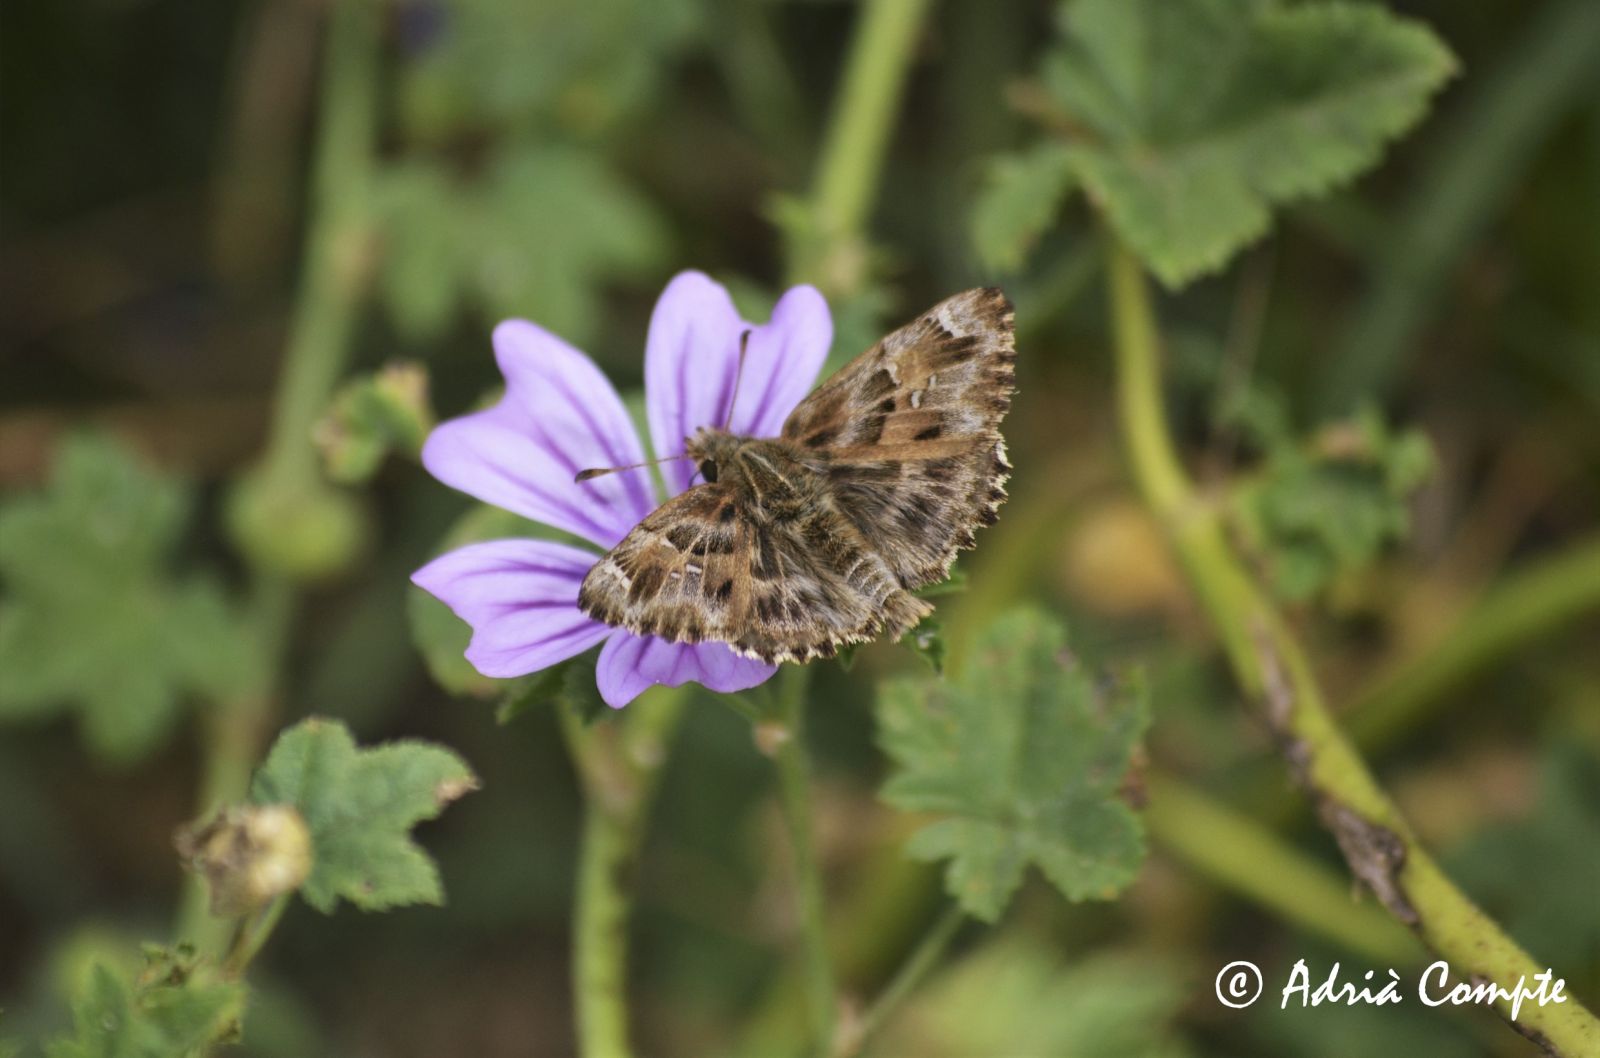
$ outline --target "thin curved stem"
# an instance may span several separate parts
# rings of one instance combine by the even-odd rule
[[[1162,408],[1159,338],[1142,268],[1125,247],[1112,243],[1109,271],[1121,427],[1135,481],[1168,537],[1222,642],[1241,688],[1258,705],[1295,777],[1304,787],[1355,874],[1393,916],[1412,929],[1424,943],[1446,959],[1457,978],[1484,978],[1508,989],[1545,971],[1445,877],[1332,718],[1305,652],[1232,549],[1218,515],[1198,498],[1179,464]],[[1522,1006],[1518,1020],[1510,1021],[1510,1003],[1496,1006],[1516,1030],[1535,1037],[1553,1054],[1573,1056],[1600,1052],[1600,1022],[1574,1000],[1556,1006]]]
[[[946,950],[968,917],[960,906],[952,903],[946,906],[881,992],[868,1006],[849,1036],[843,1034],[833,1053],[834,1058],[849,1058],[862,1052],[899,1006],[940,962]]]
[[[655,687],[612,722],[599,722],[586,728],[570,709],[559,707],[560,720],[584,791],[586,803],[575,893],[573,978],[574,1012],[581,1053],[589,1058],[628,1058],[631,1053],[627,1007],[628,921],[632,903],[631,882],[649,811],[670,740],[682,716],[687,688]]]

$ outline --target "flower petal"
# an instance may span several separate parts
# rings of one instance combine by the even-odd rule
[[[595,555],[567,545],[542,540],[510,539],[471,544],[440,556],[413,574],[412,581],[441,600],[472,626],[473,636],[464,656],[485,676],[503,678],[525,675],[572,657],[604,639],[613,629],[588,617],[577,608],[577,594],[583,578],[596,559]]]
[[[658,637],[644,637],[618,630],[600,652],[596,674],[598,688],[604,701],[613,708],[621,708],[652,684],[678,686],[689,681],[698,682],[715,691],[727,693],[747,689],[765,681],[777,671],[775,666],[737,655],[725,643],[673,644]]]
[[[737,363],[739,336],[745,326],[725,288],[703,273],[690,270],[679,274],[664,289],[653,310],[648,332],[645,369],[648,418],[655,454],[662,458],[683,453],[685,439],[702,426],[721,426],[726,416]],[[697,469],[685,461],[662,463],[661,470],[671,493],[685,490]]]
[[[611,547],[656,506],[648,470],[623,471],[576,484],[573,476],[582,469],[639,463],[644,458],[640,442],[617,392],[585,354],[528,321],[512,320],[500,324],[493,333],[497,360],[508,384],[505,396],[492,408],[445,422],[431,433],[422,453],[423,463],[437,479],[483,501],[587,539],[603,547]]]
[[[833,337],[831,315],[823,295],[812,286],[798,286],[788,289],[774,307],[770,322],[752,330],[730,428],[733,432],[756,437],[777,437],[786,418],[810,391],[827,356]]]

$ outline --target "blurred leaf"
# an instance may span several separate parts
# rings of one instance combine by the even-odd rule
[[[947,647],[944,637],[942,622],[935,616],[927,616],[907,632],[901,642],[915,653],[931,667],[935,673],[942,674],[947,654]]]
[[[1404,538],[1409,526],[1409,497],[1432,470],[1431,448],[1425,436],[1416,431],[1391,432],[1370,408],[1352,422],[1329,427],[1304,446],[1284,437],[1272,442],[1264,473],[1236,496],[1236,510],[1249,537],[1265,552],[1274,591],[1290,600],[1304,600],[1318,593],[1339,574],[1358,569],[1374,560],[1384,547]]]
[[[0,606],[0,719],[23,719],[74,709],[89,747],[106,759],[127,763],[149,752],[171,731],[185,696],[227,697],[257,684],[260,662],[246,629],[214,581],[201,576],[174,577],[167,567],[188,519],[190,497],[182,484],[144,468],[112,440],[84,435],[67,439],[58,451],[50,483],[42,494],[14,499],[0,509],[0,575],[8,591]]]
[[[236,1039],[247,996],[243,984],[221,980],[209,967],[198,963],[191,954],[157,950],[150,954],[150,964],[133,987],[103,964],[95,966],[83,992],[73,1000],[75,1032],[71,1038],[57,1041],[48,1048],[49,1058],[174,1058],[203,1055],[211,1044]]]
[[[603,133],[632,112],[655,103],[670,60],[692,42],[705,20],[701,0],[657,0],[643,5],[633,0],[548,0],[538,5],[509,0],[474,0],[446,5],[437,17],[442,24],[416,47],[412,61],[403,69],[400,87],[401,114],[412,133],[425,137],[438,137],[486,124],[517,128],[554,125],[585,136]]]
[[[1580,745],[1555,745],[1547,752],[1541,768],[1540,797],[1530,818],[1493,826],[1475,836],[1447,858],[1453,875],[1529,949],[1556,966],[1595,966],[1600,953],[1600,917],[1595,914],[1595,881],[1600,878],[1600,756]]]
[[[1049,227],[1075,181],[1072,152],[1063,144],[1047,141],[1015,154],[999,156],[991,160],[985,184],[972,209],[972,239],[983,267],[1000,272],[1018,272],[1040,235]]]
[[[430,674],[439,685],[453,694],[490,698],[509,692],[511,681],[483,676],[463,656],[471,637],[471,628],[443,603],[424,590],[413,586],[407,596],[407,612],[413,640]],[[555,540],[585,547],[593,546],[570,535],[533,522],[499,508],[478,503],[457,519],[434,553],[439,554],[475,542],[518,537]]]
[[[426,368],[416,362],[396,362],[347,382],[336,396],[332,407],[317,427],[316,438],[329,478],[351,485],[370,479],[390,452],[404,452],[416,457],[433,423]]]
[[[496,720],[505,725],[531,709],[549,706],[573,708],[586,723],[607,712],[596,685],[595,668],[600,647],[595,647],[576,656],[534,673],[518,681],[496,706]]]
[[[1016,933],[987,944],[933,980],[893,1024],[878,1050],[885,1054],[914,1054],[928,1058],[964,1058],[971,1055],[1054,1055],[1105,1058],[1173,1058],[1192,1053],[1171,1024],[1192,991],[1180,969],[1160,954],[1135,952],[1096,953],[1066,965],[1044,940]]]
[[[449,176],[427,161],[411,161],[379,175],[376,194],[386,238],[381,287],[396,324],[421,340],[439,336],[465,301],[471,301],[492,318],[525,317],[570,340],[581,342],[590,336],[599,314],[599,285],[615,279],[643,276],[663,265],[669,234],[655,206],[599,155],[586,149],[513,143],[492,153],[480,178],[469,180]]]
[[[918,859],[949,858],[946,887],[969,913],[986,921],[997,921],[1031,862],[1069,899],[1111,898],[1134,878],[1145,851],[1140,823],[1117,793],[1148,719],[1143,687],[1137,683],[1105,683],[1088,673],[1066,649],[1064,629],[1054,620],[1031,610],[1003,616],[984,634],[956,683],[929,678],[892,680],[880,690],[878,712],[881,743],[895,766],[882,797],[897,809],[943,816],[911,837],[909,852]]]
[[[1088,129],[1069,149],[1079,179],[1121,237],[1170,288],[1222,267],[1236,251],[1268,230],[1274,205],[1321,194],[1377,164],[1384,144],[1421,120],[1431,96],[1455,70],[1455,60],[1431,30],[1372,5],[1335,2],[1286,6],[1257,0],[1076,0],[1064,9],[1067,42],[1047,59],[1044,74],[1048,89],[1072,119]]]
[[[435,864],[408,834],[414,824],[437,816],[447,804],[477,787],[476,777],[458,755],[441,747],[414,741],[396,741],[371,749],[358,749],[348,730],[339,723],[312,717],[280,735],[251,785],[251,801],[258,805],[292,805],[310,828],[313,859],[311,873],[300,890],[306,901],[319,911],[330,913],[341,896],[366,911],[417,903],[442,904],[444,895]]]

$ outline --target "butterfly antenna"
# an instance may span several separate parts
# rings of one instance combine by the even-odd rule
[[[653,466],[663,462],[679,460],[689,458],[687,452],[676,455],[649,460],[633,464],[621,466],[585,469],[577,473],[574,477],[574,483],[582,483],[601,476],[617,472]]]
[[[740,346],[734,383],[729,405],[724,423],[722,427],[723,431],[727,431],[730,427],[744,369],[749,338],[752,333],[750,329],[745,329],[740,336]]]

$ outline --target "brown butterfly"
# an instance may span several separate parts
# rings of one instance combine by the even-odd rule
[[[1009,470],[999,426],[1012,400],[1015,358],[1012,304],[998,288],[981,288],[951,297],[876,343],[799,403],[775,439],[748,438],[705,427],[687,440],[687,452],[706,481],[675,496],[642,521],[589,571],[579,592],[579,608],[600,622],[677,642],[721,641],[767,663],[834,656],[839,647],[885,634],[896,639],[933,610],[913,590],[946,577],[958,549],[974,545],[973,529],[995,522]]]

